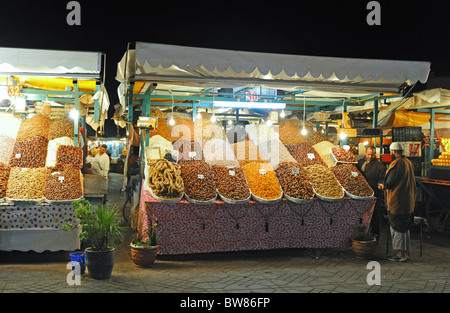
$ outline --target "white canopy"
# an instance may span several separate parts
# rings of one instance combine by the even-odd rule
[[[5,75],[18,75],[59,77],[80,78],[100,78],[101,68],[101,52],[65,51],[57,50],[6,48],[0,48],[0,74]]]
[[[340,92],[356,91],[360,92],[398,92],[400,87],[406,84],[411,85],[419,81],[426,83],[430,69],[430,63],[418,61],[374,60],[364,59],[308,56],[264,53],[213,49],[137,42],[134,50],[128,50],[119,64],[116,79],[121,82],[132,81],[148,81],[188,87],[233,87],[249,85],[253,85],[282,88],[316,90]]]

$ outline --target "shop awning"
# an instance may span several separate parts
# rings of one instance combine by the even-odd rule
[[[102,53],[98,52],[68,51],[36,49],[8,48],[0,48],[0,75],[29,76],[62,77],[76,79],[99,79],[102,67],[101,62]]]
[[[315,90],[317,91],[371,93],[378,92],[397,92],[406,85],[411,85],[417,82],[426,83],[431,66],[429,62],[413,61],[381,60],[293,55],[251,52],[190,47],[137,42],[135,49],[127,51],[119,64],[116,79],[121,82],[137,81],[156,82],[182,88],[203,88],[249,86],[262,86],[278,88]]]

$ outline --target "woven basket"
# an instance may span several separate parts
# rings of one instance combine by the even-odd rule
[[[352,239],[352,249],[355,257],[361,259],[368,259],[372,257],[375,251],[376,247],[376,239],[368,240],[364,240],[364,241]]]

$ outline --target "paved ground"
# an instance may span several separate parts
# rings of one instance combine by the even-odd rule
[[[329,249],[323,250],[295,249],[248,252],[159,257],[151,268],[138,268],[132,262],[129,255],[128,240],[123,241],[118,248],[114,270],[110,280],[102,281],[91,279],[86,274],[82,276],[78,284],[68,284],[67,277],[73,278],[65,265],[70,259],[69,252],[45,253],[23,253],[13,252],[0,254],[0,293],[175,293],[193,293],[190,298],[202,299],[197,293],[284,293],[450,293],[450,236],[430,233],[425,236],[423,243],[423,256],[419,256],[419,234],[413,231],[413,249],[411,261],[404,263],[395,263],[386,260],[386,238],[383,232],[374,259],[376,266],[367,269],[368,260],[355,259],[350,249]],[[122,204],[124,200],[119,192],[121,186],[120,175],[113,175],[109,197],[109,201]]]

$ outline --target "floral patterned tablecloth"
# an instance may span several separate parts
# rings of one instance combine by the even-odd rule
[[[350,246],[350,239],[354,234],[357,225],[369,226],[375,203],[375,198],[367,200],[357,200],[349,198],[334,202],[330,202],[317,199],[305,204],[296,204],[285,199],[275,204],[269,205],[251,201],[245,204],[233,205],[217,200],[212,205],[194,205],[183,199],[175,204],[162,203],[153,198],[147,190],[142,189],[139,213],[144,217],[143,230],[150,226],[150,221],[158,221],[157,227],[160,238],[160,254],[165,255],[252,250],[262,250],[282,248],[337,248]]]

